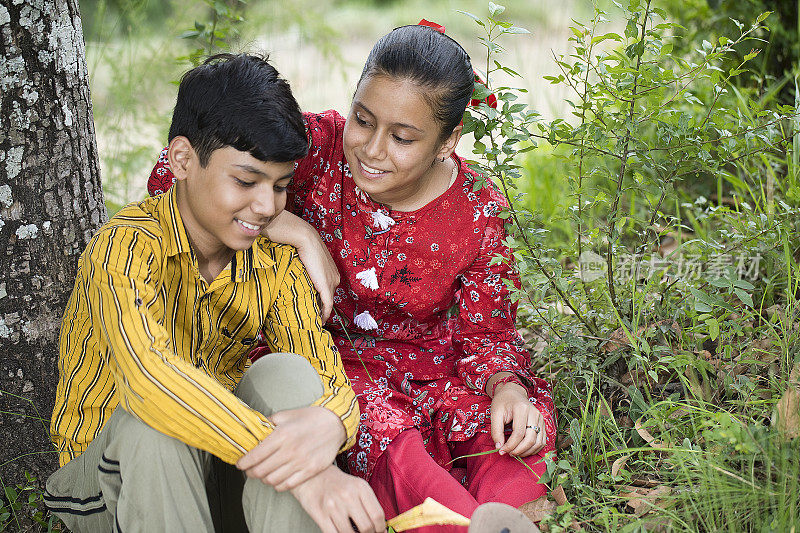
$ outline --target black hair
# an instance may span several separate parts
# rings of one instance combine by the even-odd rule
[[[187,72],[181,79],[169,133],[169,141],[178,136],[187,136],[203,167],[207,165],[213,151],[226,146],[249,153],[258,160],[266,162],[290,162],[304,157],[309,147],[301,112],[288,83],[268,61],[267,57],[245,54],[232,54],[222,53],[207,58],[204,63]]]
[[[377,75],[408,79],[427,90],[420,92],[434,113],[434,117],[443,125],[439,140],[444,141],[460,123],[473,92],[474,74],[468,54],[455,40],[427,26],[410,25],[397,28],[380,39],[374,46],[367,59],[358,85],[366,78]]]

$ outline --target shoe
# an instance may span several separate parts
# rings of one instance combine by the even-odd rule
[[[519,510],[511,506],[505,504],[492,502],[480,505],[473,513],[468,531],[470,533],[540,533],[539,528],[532,522]]]

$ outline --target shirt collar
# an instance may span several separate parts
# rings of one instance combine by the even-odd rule
[[[177,187],[173,186],[165,193],[163,201],[159,203],[159,207],[161,218],[165,232],[165,251],[167,256],[172,256],[184,253],[191,253],[191,248],[182,219],[179,213],[175,191]]]

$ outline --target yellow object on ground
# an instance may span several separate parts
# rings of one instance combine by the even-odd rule
[[[423,503],[393,518],[386,523],[387,528],[391,527],[397,532],[404,531],[415,528],[433,525],[454,525],[469,526],[471,520],[453,511],[431,498],[427,498]]]

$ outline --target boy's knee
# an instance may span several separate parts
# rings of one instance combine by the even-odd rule
[[[109,447],[113,449],[112,455],[122,454],[141,455],[152,457],[166,457],[170,455],[185,453],[190,453],[191,449],[188,445],[179,440],[159,432],[133,416],[126,412],[120,418],[118,425],[115,431],[116,434]]]
[[[305,407],[311,404],[322,396],[323,390],[321,379],[318,373],[305,358],[294,354],[270,354],[259,359],[249,368],[235,390],[236,395],[251,407],[268,416],[274,412]]]

